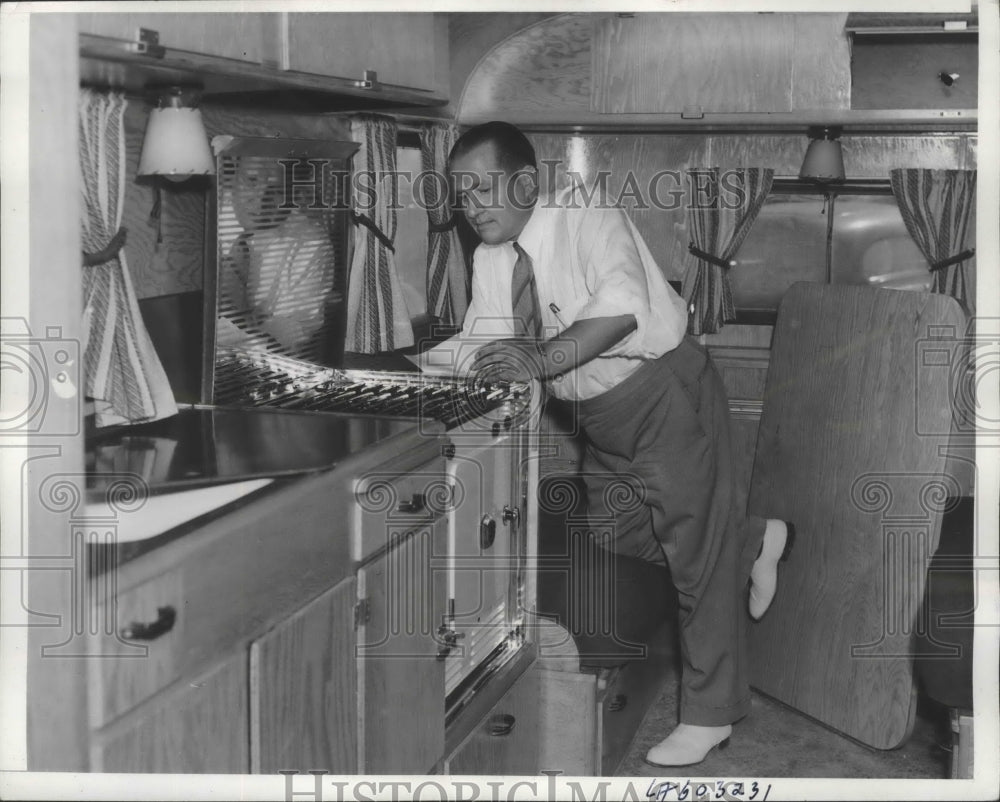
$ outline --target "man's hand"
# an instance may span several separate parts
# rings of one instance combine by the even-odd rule
[[[575,322],[559,336],[542,342],[526,338],[513,338],[494,341],[480,348],[473,360],[473,377],[478,381],[528,381],[532,379],[550,379],[568,372],[596,357],[636,329],[636,319],[632,314],[613,317],[586,319]]]
[[[539,341],[527,338],[511,338],[492,342],[478,349],[473,361],[473,375],[477,382],[514,381],[526,382],[544,377],[544,362]]]

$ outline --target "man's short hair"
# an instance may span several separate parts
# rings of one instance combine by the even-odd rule
[[[483,144],[493,144],[499,168],[512,173],[524,167],[537,167],[534,149],[527,137],[514,125],[501,121],[491,121],[473,127],[461,135],[454,145],[449,156],[449,164],[456,158],[469,152]]]

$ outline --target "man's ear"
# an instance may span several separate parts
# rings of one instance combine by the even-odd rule
[[[517,204],[529,208],[534,205],[536,199],[538,194],[538,172],[535,167],[525,166],[516,171],[514,183],[515,191],[515,199]]]

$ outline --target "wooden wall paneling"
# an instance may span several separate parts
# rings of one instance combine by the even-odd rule
[[[850,109],[851,78],[850,69],[850,42],[844,29],[847,13],[802,13],[793,15],[794,29],[794,47],[792,65],[792,108],[797,110],[816,109]]]
[[[449,95],[452,106],[456,107],[466,82],[481,59],[495,46],[516,33],[548,18],[559,15],[551,12],[513,12],[498,14],[477,12],[467,13],[455,12],[442,15],[447,17],[449,46]]]
[[[66,570],[21,570],[20,576],[23,610],[4,609],[4,624],[24,619],[27,630],[21,652],[28,668],[12,666],[12,681],[26,681],[26,729],[27,769],[31,771],[87,771],[85,742],[87,722],[85,636],[76,626],[92,609],[79,589],[82,585],[83,556],[76,548],[71,517],[82,511],[84,459],[83,432],[84,374],[80,342],[82,297],[78,139],[78,69],[76,20],[69,14],[5,14],[6,34],[22,29],[29,50],[22,62],[5,52],[5,67],[12,63],[27,71],[19,74],[5,72],[4,114],[16,109],[25,115],[19,123],[28,127],[28,148],[4,166],[14,168],[5,177],[8,187],[25,187],[30,217],[24,216],[23,203],[9,203],[4,216],[4,313],[26,314],[28,320],[4,320],[4,389],[17,388],[17,347],[10,335],[33,336],[38,346],[24,345],[44,360],[42,370],[24,362],[23,391],[30,404],[22,410],[5,403],[12,399],[5,391],[4,432],[21,431],[27,438],[23,449],[8,439],[5,501],[17,500],[4,510],[4,524],[20,531],[5,531],[5,557],[37,557],[44,568],[57,565]],[[11,732],[11,750],[14,754],[20,733]],[[11,136],[3,146],[17,148],[18,138]],[[8,272],[20,271],[17,280],[8,283]],[[69,380],[58,386],[58,373],[65,372]],[[62,351],[71,361],[55,362]],[[11,239],[8,222],[18,227]],[[30,284],[23,280],[22,272],[30,272]],[[8,251],[16,241],[19,253]]]
[[[776,134],[712,134],[707,137],[706,152],[706,160],[700,166],[717,166],[730,169],[736,167],[751,166],[772,167],[776,176],[798,176],[808,143],[804,130],[802,135]]]
[[[583,135],[538,133],[530,135],[539,161],[542,181],[545,188],[567,186],[567,171],[573,171],[591,186],[597,181],[601,172],[607,173],[606,185],[611,199],[619,199],[669,280],[682,278],[688,239],[685,233],[686,213],[684,200],[672,197],[670,192],[687,188],[683,177],[680,183],[669,175],[659,175],[665,171],[684,172],[688,167],[706,164],[705,151],[707,140],[704,136],[686,134],[665,136],[649,135]],[[548,158],[558,163],[553,170],[542,164]]]
[[[179,683],[134,715],[114,723],[94,737],[92,748],[93,770],[103,772],[156,773],[222,773],[249,774],[248,674],[246,653],[241,652],[202,675]]]
[[[354,643],[354,610],[356,602],[356,582],[353,577],[343,581],[253,643],[250,650],[251,762],[254,773],[273,774],[284,769],[305,771],[322,769],[334,774],[351,774],[357,772],[357,676]]]
[[[555,108],[567,113],[585,113],[589,110],[593,14],[563,14],[537,23],[512,35],[487,53],[475,67],[465,86],[458,104],[457,117],[461,123],[472,123],[495,119],[515,119]]]
[[[917,167],[927,169],[961,169],[965,154],[965,135],[856,136],[846,135],[841,137],[846,172],[849,177],[877,177],[888,178],[889,170],[899,167]]]
[[[978,137],[975,135],[969,135],[962,138],[964,146],[964,162],[960,169],[977,169],[978,161]]]
[[[799,535],[790,560],[783,566],[776,601],[751,633],[752,684],[769,695],[870,746],[883,749],[898,747],[909,735],[914,716],[911,642],[924,589],[928,561],[936,547],[944,498],[957,492],[957,483],[946,475],[941,448],[949,434],[921,434],[921,416],[947,416],[952,392],[947,372],[918,369],[919,344],[941,325],[964,331],[965,317],[957,303],[946,296],[870,288],[800,283],[793,286],[780,304],[750,494],[750,513],[794,521]]]
[[[204,103],[201,107],[206,128],[209,138],[222,134],[249,136],[284,137],[315,139],[333,139],[350,140],[350,122],[346,115],[319,115],[293,114],[249,108],[236,108],[223,105]]]
[[[204,236],[205,195],[210,185],[206,179],[193,178],[183,183],[173,183],[153,177],[137,177],[136,173],[151,105],[138,98],[129,98],[123,121],[126,141],[126,185],[122,224],[128,231],[124,252],[137,297],[144,298],[201,290],[202,284]],[[157,227],[151,215],[154,203],[154,188],[158,183],[161,189],[160,228],[163,242],[157,242]]]
[[[716,14],[648,13],[627,16],[610,16],[598,21],[594,37],[594,61],[591,110],[607,114],[628,113],[683,112],[686,107],[700,107],[704,113],[792,111],[792,63],[795,32],[794,14]]]
[[[167,47],[258,63],[261,57],[261,14],[255,13],[186,12],[180,13],[98,13],[78,13],[80,32],[131,40],[137,40],[139,27],[155,30],[159,33],[159,43]]]

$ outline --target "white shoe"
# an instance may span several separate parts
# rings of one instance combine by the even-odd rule
[[[693,765],[702,762],[711,750],[717,746],[721,749],[727,748],[732,730],[731,725],[717,727],[693,725],[681,723],[668,737],[648,751],[644,761],[656,767],[672,767]]]
[[[793,547],[795,538],[795,529],[791,523],[775,519],[768,519],[760,552],[753,565],[750,575],[749,610],[751,617],[758,621],[768,609],[776,593],[779,562],[786,561]]]

